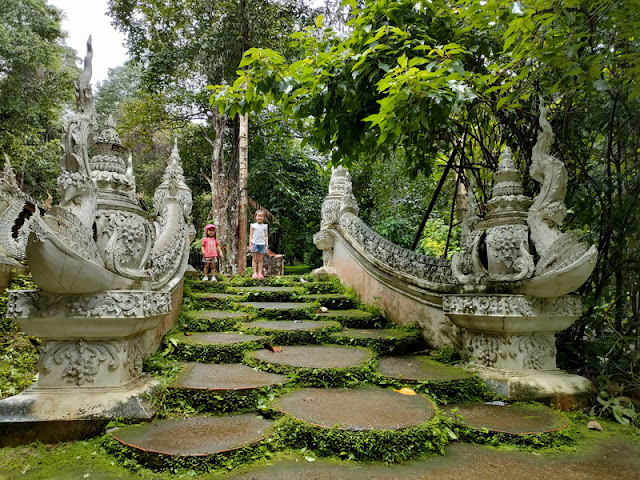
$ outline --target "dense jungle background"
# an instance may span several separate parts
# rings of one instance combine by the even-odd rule
[[[149,207],[176,138],[186,177],[195,199],[194,222],[200,236],[207,221],[221,225],[222,241],[231,250],[237,234],[240,117],[247,115],[249,132],[248,192],[251,212],[260,206],[268,208],[272,250],[285,254],[287,264],[320,265],[321,258],[311,239],[320,226],[320,205],[326,193],[331,166],[342,164],[350,168],[362,218],[376,231],[395,243],[436,256],[449,256],[458,248],[459,222],[469,195],[481,202],[490,194],[490,175],[505,144],[513,149],[529,196],[539,187],[526,172],[538,129],[539,102],[546,104],[556,137],[552,153],[564,162],[569,174],[567,229],[580,231],[600,251],[596,271],[579,292],[584,298],[584,316],[558,338],[559,367],[590,377],[600,388],[599,405],[623,422],[640,422],[634,402],[640,400],[638,337],[640,325],[640,201],[640,0],[470,0],[425,2],[398,0],[304,2],[296,0],[109,0],[110,14],[116,26],[127,34],[131,61],[110,71],[108,79],[93,86],[100,125],[112,114],[124,145],[132,151],[140,200]],[[0,5],[0,151],[9,157],[22,189],[40,203],[56,202],[60,134],[66,113],[73,108],[74,86],[83,53],[68,48],[60,24],[62,13],[44,0],[3,0]],[[3,319],[0,335],[0,399],[23,389],[33,374],[33,341],[16,341],[15,325]]]

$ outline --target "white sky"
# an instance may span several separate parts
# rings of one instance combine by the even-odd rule
[[[92,34],[92,43],[94,54],[92,61],[93,74],[91,82],[95,87],[97,82],[106,80],[109,67],[113,68],[123,64],[128,58],[126,49],[123,45],[125,40],[124,34],[115,30],[111,25],[111,19],[107,14],[107,0],[48,0],[48,3],[53,5],[64,11],[66,16],[62,23],[62,29],[68,33],[66,44],[75,49],[80,60],[78,65],[82,68],[82,62],[86,53],[86,44],[88,37]]]
[[[93,72],[92,83],[95,87],[98,81],[104,81],[107,77],[108,69],[122,65],[128,58],[127,50],[124,46],[125,35],[117,31],[111,24],[111,19],[107,14],[107,0],[48,0],[48,3],[53,5],[64,11],[66,17],[62,23],[62,29],[68,33],[67,45],[75,49],[79,58],[78,66],[82,68],[82,62],[86,53],[86,44],[88,37],[92,34],[92,43],[94,54],[92,61]],[[321,5],[323,0],[307,0],[311,5]]]

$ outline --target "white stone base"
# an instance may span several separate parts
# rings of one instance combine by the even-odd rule
[[[153,397],[160,384],[156,379],[143,375],[122,386],[112,387],[40,387],[36,385],[15,396],[0,401],[0,446],[13,445],[39,440],[47,443],[76,440],[101,433],[107,423],[114,418],[133,422],[149,420],[154,416]]]
[[[595,393],[595,386],[591,381],[584,377],[566,372],[558,369],[548,370],[510,371],[479,366],[472,368],[482,379],[489,389],[511,401],[538,401],[548,404],[553,404],[563,409],[568,409],[584,404],[587,399]]]

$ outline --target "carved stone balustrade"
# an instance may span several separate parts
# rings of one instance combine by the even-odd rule
[[[31,219],[28,219],[21,225],[25,204],[28,202],[35,206],[35,214],[39,213],[37,203],[32,200],[20,189],[8,157],[5,156],[5,164],[4,169],[0,174],[0,289],[4,290],[8,285],[12,277],[21,274],[26,274],[29,270],[21,263],[25,258],[25,251]],[[13,232],[19,227],[17,235]]]
[[[78,111],[70,115],[62,138],[61,173],[58,180],[62,200],[42,217],[36,216],[30,226],[26,249],[26,260],[39,290],[10,292],[7,315],[15,320],[24,332],[41,340],[37,383],[18,395],[0,401],[0,446],[32,441],[64,441],[98,433],[113,417],[136,421],[150,419],[154,414],[153,397],[160,383],[143,372],[143,358],[158,350],[163,334],[174,325],[182,300],[182,280],[188,261],[190,244],[195,234],[191,219],[192,197],[184,178],[177,147],[173,149],[161,183],[154,195],[155,221],[151,221],[138,203],[131,156],[127,159],[112,118],[108,118],[102,131],[95,136],[95,112],[90,84],[92,51],[89,41],[85,67],[76,88]]]
[[[540,125],[542,129],[533,151],[531,177],[541,183],[540,194],[533,199],[526,197],[510,149],[504,148],[484,217],[480,216],[471,200],[462,227],[462,251],[455,253],[451,261],[425,256],[393,244],[374,232],[359,218],[348,172],[342,167],[333,170],[329,191],[322,208],[321,231],[314,236],[315,243],[323,252],[324,265],[318,272],[338,274],[342,281],[355,289],[365,301],[377,304],[391,320],[401,324],[414,323],[420,325],[424,339],[433,347],[451,346],[462,351],[473,360],[473,367],[491,388],[510,399],[547,401],[567,406],[579,402],[594,391],[592,383],[587,379],[558,370],[556,362],[555,334],[569,327],[581,314],[581,298],[568,294],[584,283],[594,269],[597,256],[595,247],[584,244],[574,232],[561,232],[559,228],[567,212],[564,202],[567,177],[563,164],[548,153],[554,138],[541,106]]]

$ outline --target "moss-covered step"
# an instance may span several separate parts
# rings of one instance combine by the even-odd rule
[[[492,394],[487,391],[483,383],[474,372],[465,369],[443,364],[431,359],[426,355],[404,355],[379,357],[377,369],[379,374],[378,381],[382,384],[389,384],[397,386],[410,385],[415,391],[427,394],[439,403],[459,403],[469,401],[484,400],[492,398]]]
[[[194,292],[189,295],[194,309],[225,309],[232,308],[236,302],[248,300],[247,299],[246,295],[229,293]]]
[[[225,300],[236,300],[240,298],[244,298],[244,296],[240,294],[230,293],[221,293],[199,292],[195,292],[190,295],[192,298],[212,301]]]
[[[425,344],[420,332],[417,328],[409,328],[397,327],[395,328],[373,329],[346,329],[331,335],[332,342],[344,345],[354,345],[363,346],[371,349],[379,355],[399,355],[411,353],[425,348]]]
[[[301,287],[287,286],[244,286],[240,287],[234,287],[230,290],[245,297],[250,301],[274,302],[281,301],[285,301],[283,302],[294,300],[301,295],[304,291]]]
[[[163,408],[168,409],[182,410],[185,404],[194,410],[201,412],[217,412],[222,413],[251,411],[257,408],[260,397],[283,385],[288,381],[287,377],[277,374],[260,371],[241,364],[208,364],[190,362],[182,364],[182,368],[175,380],[168,385],[167,392],[163,400]]]
[[[250,292],[280,293],[295,293],[299,288],[292,286],[267,286],[259,285],[257,286],[243,286],[233,287],[233,289],[243,293]]]
[[[244,276],[242,277],[236,276],[225,280],[224,285],[228,287],[250,287],[273,286],[297,286],[305,283],[300,281],[301,276],[290,275],[292,276],[270,276],[263,279],[254,279],[249,276]],[[307,281],[314,281],[314,277],[310,277]]]
[[[309,448],[319,455],[334,455],[359,460],[381,460],[389,462],[405,460],[429,452],[442,453],[448,439],[447,433],[435,411],[435,405],[426,397],[419,395],[403,395],[392,390],[375,387],[361,387],[349,389],[327,389],[309,388],[293,390],[274,400],[272,406],[287,415],[275,423],[276,439],[293,448]]]
[[[183,473],[189,470],[206,471],[218,467],[227,467],[240,464],[253,457],[263,441],[272,434],[272,422],[254,414],[242,414],[229,416],[193,416],[185,418],[173,418],[154,421],[148,424],[126,426],[111,433],[111,439],[104,442],[108,451],[122,459],[132,460],[153,470]]]
[[[471,403],[443,406],[444,413],[454,421],[456,433],[461,440],[476,443],[482,443],[496,445],[503,443],[509,443],[526,446],[539,447],[573,443],[574,439],[569,427],[570,422],[562,413],[542,404],[499,405],[493,403]]]
[[[301,301],[318,302],[323,307],[330,309],[341,310],[350,309],[354,309],[359,305],[356,299],[347,295],[338,293],[333,294],[307,294],[300,297]]]
[[[311,319],[318,308],[317,304],[302,302],[239,302],[237,305],[241,307],[246,312],[270,319]]]
[[[300,283],[304,288],[308,294],[328,294],[341,293],[345,290],[339,283],[335,282],[330,282],[314,281],[312,282],[306,282]]]
[[[223,293],[227,289],[228,283],[226,280],[221,277],[218,277],[219,281],[215,282],[210,281],[192,280],[185,280],[185,294],[190,295],[199,292],[219,293]]]
[[[344,310],[329,310],[325,312],[316,312],[316,319],[333,320],[338,321],[347,328],[358,328],[362,329],[373,328],[383,328],[389,325],[388,323],[381,315],[372,313],[357,309],[348,309]]]
[[[245,356],[244,362],[257,368],[275,373],[294,375],[297,382],[302,386],[343,386],[355,384],[369,378],[375,362],[375,355],[371,350],[361,347],[329,345],[306,345],[304,346],[286,346],[280,347],[274,351],[267,349],[250,352]]]
[[[249,320],[256,315],[246,312],[239,312],[223,310],[200,310],[200,311],[187,312],[185,324],[183,328],[187,331],[194,332],[216,331],[221,332],[232,330],[236,330],[238,323]]]
[[[339,322],[323,320],[258,320],[242,324],[242,330],[248,333],[259,335],[266,335],[270,337],[272,343],[276,345],[296,345],[324,343],[330,340],[330,334],[342,330],[342,326]]]
[[[198,332],[186,334],[185,332],[177,332],[165,337],[165,343],[172,348],[171,352],[172,356],[181,360],[214,363],[234,363],[241,362],[246,352],[263,348],[267,337],[247,334],[243,332]]]

